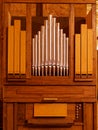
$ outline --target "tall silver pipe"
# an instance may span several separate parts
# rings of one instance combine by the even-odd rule
[[[52,37],[53,35],[52,39],[52,43],[53,47],[51,48],[52,52],[52,57],[53,65],[55,65],[56,61],[56,18],[53,18],[53,27],[52,32],[53,30],[53,34]]]
[[[48,47],[48,20],[45,20],[45,24],[44,22],[45,26],[45,76],[48,76],[48,50],[49,52]]]
[[[63,46],[64,48],[63,43],[63,29],[60,29],[60,76],[64,75],[63,74],[63,63],[64,55]]]
[[[49,44],[49,65],[53,64],[52,63],[52,15],[49,15],[48,20],[49,24],[48,22],[48,37],[49,39],[48,38]]]
[[[49,15],[48,20],[49,24],[48,25],[48,36],[49,40],[48,38],[49,44],[48,42],[49,46],[49,76],[53,75],[52,74],[52,15]]]
[[[34,43],[35,52],[34,50],[35,53],[34,54],[35,59],[34,57],[35,61],[34,63],[36,64],[34,65],[35,67],[35,76],[37,76],[37,70],[38,58],[37,59],[38,53],[37,47],[38,45],[38,35],[35,35],[35,36],[34,40],[35,38]]]
[[[53,48],[51,48],[52,50],[52,57],[53,71],[53,76],[55,76],[56,72],[56,18],[54,18],[52,19],[53,25],[53,33],[52,37],[53,35],[52,40]]]
[[[32,74],[34,77],[34,68],[35,62],[34,49],[35,49],[34,46],[34,37],[32,40]]]
[[[42,59],[41,66],[42,64],[42,76],[44,76],[44,71],[45,59],[45,26],[41,26],[41,42],[42,48],[41,46]]]
[[[69,44],[68,46],[69,40],[68,36],[66,39],[66,76],[68,76],[69,72],[68,73],[69,69],[69,66],[68,61],[69,63],[68,58],[69,57],[68,54],[69,56],[68,52],[69,54],[68,50],[69,46],[68,48]]]
[[[41,74],[41,33],[42,32],[38,31],[38,76],[42,75]]]
[[[60,23],[57,23],[56,26],[56,37],[57,45],[56,50],[57,48],[57,54],[56,52],[57,56],[57,61],[56,59],[57,65],[57,76],[59,76],[59,71],[60,59]]]
[[[66,73],[66,34],[64,32],[63,36],[63,40],[64,50],[64,56],[63,69],[63,75],[65,76],[66,75],[65,71]]]

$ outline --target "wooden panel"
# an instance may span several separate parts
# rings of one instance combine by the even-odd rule
[[[9,9],[11,17],[12,16],[26,16],[26,4],[15,4],[17,3],[14,4],[13,3],[9,4],[10,5],[6,4],[8,5],[10,9]]]
[[[75,34],[75,74],[80,74],[80,34]]]
[[[58,128],[65,127],[63,128],[70,127],[75,123],[72,122],[75,122],[71,119],[67,118],[62,117],[64,118],[54,118],[56,117],[52,118],[48,117],[50,118],[37,118],[31,119],[27,121],[27,126],[35,127],[33,126],[38,127],[42,127],[43,128],[44,127],[49,128],[50,127],[51,128],[53,127],[56,128],[54,127]]]
[[[82,24],[81,27],[81,74],[87,74],[87,24]]]
[[[32,87],[28,86],[29,87],[23,86],[20,87],[14,86],[15,87],[11,86],[7,86],[9,87],[5,87],[5,96],[4,94],[6,100],[4,101],[11,101],[9,102],[16,101],[20,101],[18,102],[23,101],[24,103],[24,101],[28,102],[32,101],[37,102],[43,101],[43,98],[57,98],[57,101],[55,102],[60,102],[67,101],[71,102],[72,101],[80,101],[78,102],[85,101],[90,101],[88,102],[94,101],[96,100],[95,93],[96,95],[96,91],[95,86],[81,86],[83,87],[75,86],[56,86],[56,88],[55,90],[55,86],[39,86],[41,87],[35,86]]]
[[[88,74],[93,74],[93,33],[92,29],[88,29],[87,32],[88,30]]]
[[[63,104],[59,103],[58,104],[56,103],[47,103],[49,104],[45,103],[47,104],[43,103],[45,104],[40,103],[42,104],[36,103],[34,105],[34,117],[66,117],[67,115],[67,104],[65,104],[61,103]]]
[[[29,1],[25,0],[2,0],[5,2],[20,2],[18,3],[25,2],[29,2],[27,3],[31,2],[42,3],[40,2],[45,3],[96,3],[96,1],[94,0],[76,0],[78,1],[72,0],[65,0],[67,1],[63,0],[58,1],[60,0],[27,0]]]
[[[21,35],[20,33],[21,37],[21,47],[20,56],[21,56],[20,63],[21,61],[20,66],[21,66],[20,69],[20,73],[22,74],[26,74],[26,31],[21,31]]]
[[[25,117],[26,113],[26,105],[23,103],[18,103],[17,106],[17,111],[16,109],[17,118],[16,116],[17,120],[16,118],[18,125],[19,125],[23,124],[26,116]]]
[[[7,130],[13,130],[13,104],[7,104]]]
[[[0,99],[0,128],[4,127],[3,126],[3,103]]]
[[[75,104],[71,103],[67,103],[67,111],[68,117],[74,120],[75,120]]]
[[[93,43],[95,43],[95,44],[93,44],[93,77],[96,79],[96,69],[95,69],[97,64],[96,61],[97,61],[96,58],[97,58],[96,55],[96,50],[95,52],[96,49],[96,21],[95,23],[96,17],[96,5],[93,4],[92,7],[92,22],[93,36],[93,40],[94,42]]]
[[[20,126],[19,125],[18,130],[33,130],[31,129],[36,130],[66,130],[64,129],[69,130],[83,130],[82,127],[83,126],[73,126],[70,128],[55,128],[57,127],[53,128],[34,128],[30,127],[32,128],[28,127],[29,128],[26,127]]]
[[[87,27],[90,29],[92,28],[92,10],[90,10],[87,15],[86,18]]]
[[[49,14],[52,14],[53,16],[62,17],[66,17],[64,16],[68,17],[69,16],[70,8],[69,4],[57,4],[59,5],[55,4],[44,4],[43,7],[43,16],[49,16]]]
[[[5,5],[9,6],[9,11],[11,16],[26,16],[26,4],[24,3],[25,4],[21,3],[23,4],[10,3],[12,4],[7,4]],[[35,4],[31,4],[31,10],[32,16],[35,16],[36,14],[36,5]]]
[[[3,103],[3,129],[6,130],[7,130],[7,104],[5,103]]]
[[[88,103],[84,103],[84,111],[83,109],[84,113],[84,130],[93,130],[94,129],[93,124],[94,126],[93,121],[93,115],[94,117],[93,112],[94,112],[93,108],[93,104]]]
[[[26,11],[27,9],[26,14],[26,19],[27,17],[26,22],[26,32],[27,30],[26,35],[27,33],[26,38],[26,50],[27,48],[26,53],[27,51],[26,56],[26,77],[29,78],[31,77],[31,43],[32,43],[31,39],[32,35],[30,34],[32,34],[31,29],[32,22],[31,19],[32,15],[31,17],[31,6],[32,8],[31,4],[27,4],[26,7]]]
[[[87,9],[86,11],[87,5],[85,4],[74,4],[75,16],[76,17],[86,17],[86,13]]]
[[[19,20],[15,20],[14,23],[14,29],[15,33],[14,31],[15,38],[15,42],[14,47],[15,48],[14,53],[14,60],[15,58],[14,63],[14,71],[15,73],[19,73],[20,69],[19,63],[20,59],[19,56],[20,58],[20,33],[21,25],[21,21]]]
[[[13,113],[14,111],[13,116],[13,125],[14,123],[13,128],[15,130],[17,130],[17,121],[18,123],[17,119],[17,115],[18,117],[17,112],[17,103],[13,103]]]
[[[30,128],[26,128],[22,126],[18,126],[18,130],[30,130]]]
[[[8,26],[8,73],[9,73],[13,74],[14,70],[14,66],[13,68],[14,62],[14,57],[13,59],[14,55],[14,26]]]
[[[48,16],[50,14],[54,15],[52,16],[63,17],[69,17],[70,11],[70,5],[68,4],[44,4],[43,7],[43,16]],[[82,4],[76,4],[74,5],[75,13],[75,17],[85,17],[86,15],[86,4],[80,5]]]
[[[33,104],[26,104],[26,120],[31,119],[32,119],[34,110],[33,109]]]

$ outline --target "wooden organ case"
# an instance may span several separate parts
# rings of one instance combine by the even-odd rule
[[[3,0],[0,4],[2,8],[1,15],[2,19],[1,24],[2,25],[1,32],[2,56],[1,55],[2,63],[2,75],[1,80],[3,96],[3,130],[60,130],[97,130],[96,123],[96,40],[95,27],[96,29],[95,20],[95,0],[76,0],[78,1],[70,0],[7,0]]]

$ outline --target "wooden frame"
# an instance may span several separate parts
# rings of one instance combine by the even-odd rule
[[[75,81],[79,81],[81,80],[83,85],[83,83],[85,84],[89,84],[94,85],[96,81],[95,78],[96,80],[96,70],[94,69],[96,64],[96,56],[95,58],[96,53],[97,52],[93,51],[94,52],[93,55],[94,56],[93,61],[94,61],[93,64],[93,76],[91,78],[79,79],[80,80],[75,79],[74,74],[74,58],[75,60],[74,53],[75,53],[73,47],[74,49],[74,36],[73,38],[74,32],[74,9],[73,4],[69,4],[71,5],[70,7],[71,9],[69,19],[69,29],[70,45],[69,43],[70,52],[69,65],[71,69],[69,71],[69,76],[63,77],[53,77],[47,76],[49,77],[32,77],[31,74],[31,48],[30,50],[31,46],[31,37],[30,39],[31,33],[31,16],[32,18],[31,13],[30,9],[31,11],[31,9],[30,4],[27,4],[26,8],[27,12],[26,14],[27,20],[26,19],[27,35],[27,46],[26,57],[27,55],[26,60],[27,60],[26,63],[26,79],[25,79],[27,84],[32,84],[32,83],[36,85],[41,85],[41,83],[40,78],[41,78],[42,82],[43,80],[42,84],[53,85],[53,84],[58,85],[59,85],[59,83],[63,85],[70,84],[79,84],[74,82]],[[4,58],[5,56],[4,60],[5,64],[4,65],[4,70],[6,70],[6,71],[3,72],[5,79],[6,79],[7,72],[6,66],[7,64],[6,59],[6,55],[7,55],[4,51]],[[93,19],[95,19],[95,7],[93,4],[92,9],[93,7],[92,11],[92,21],[94,21]],[[92,26],[94,34],[95,37],[95,23],[96,22],[92,22]],[[4,38],[6,34],[5,30],[6,32],[5,28],[3,32],[4,34]],[[4,44],[4,50],[6,50],[6,44]],[[6,11],[4,17],[8,18],[7,17],[7,16]],[[55,83],[51,82],[51,80],[55,80]],[[96,46],[94,43],[94,49],[95,51]],[[13,79],[15,80],[11,80],[13,81],[17,81],[17,79]],[[95,42],[95,38],[94,36],[93,39]],[[7,23],[5,23],[6,25],[4,26],[7,26]],[[61,80],[61,83],[58,81]],[[6,43],[6,39],[4,39],[5,41]],[[88,83],[84,82],[87,81]],[[33,3],[35,2],[33,1],[32,1]],[[42,3],[44,3],[43,0]],[[8,21],[6,20],[5,20],[6,22]]]
[[[97,98],[96,91],[96,36],[95,11],[96,7],[95,4],[95,0],[76,0],[78,1],[70,0],[60,0],[62,1],[56,0],[19,0],[4,0],[0,5],[0,16],[2,19],[0,29],[0,48],[2,48],[2,52],[0,49],[0,65],[2,66],[2,70],[0,67],[0,74],[1,93],[3,101],[3,126],[4,126],[3,130],[18,130],[16,129],[22,130],[32,128],[43,129],[43,127],[46,127],[45,130],[49,127],[53,127],[58,130],[63,129],[74,130],[96,130],[96,102]],[[69,61],[69,65],[71,69],[69,71],[69,76],[54,76],[56,77],[50,76],[32,76],[31,73],[31,42],[32,32],[31,28],[32,22],[32,10],[31,4],[35,4],[37,3],[42,12],[42,4],[69,4],[70,9],[69,18],[69,40],[70,38],[69,46],[69,50],[70,50],[69,54],[70,56]],[[10,9],[10,4],[26,4],[26,15],[25,13],[26,21],[26,29],[27,33],[26,38],[26,73],[25,77],[21,78],[17,78],[9,79],[7,73],[7,42],[6,44],[7,38],[6,31],[8,24],[7,14]],[[75,30],[74,25],[75,27],[75,15],[74,4],[92,4],[92,11],[91,13],[92,17],[90,20],[92,21],[93,39],[93,75],[89,78],[79,78],[79,79],[75,77],[75,45],[74,40]],[[65,109],[67,109],[68,117],[66,120],[58,119],[55,120],[51,118],[49,121],[50,124],[47,124],[43,118],[39,124],[38,120],[35,119],[33,114],[34,110],[34,103],[53,104],[65,103],[69,107]],[[62,124],[58,124],[58,128],[56,128],[56,123],[58,122]],[[64,121],[66,122],[64,125]],[[53,124],[50,123],[53,122]]]

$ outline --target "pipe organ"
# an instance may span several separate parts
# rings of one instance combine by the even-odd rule
[[[51,130],[96,130],[96,104],[97,100],[96,93],[96,40],[95,38],[96,34],[95,27],[96,29],[95,20],[95,0],[29,0],[0,0],[0,25],[3,25],[0,29],[0,46],[2,51],[0,53],[0,84],[2,93],[3,115],[3,130]],[[88,3],[90,7],[88,11]]]
[[[32,40],[32,75],[35,76],[67,76],[69,75],[68,72],[69,67],[68,62],[68,57],[69,43],[69,39],[60,27],[60,23],[58,22],[56,22],[56,18],[51,15],[49,15],[48,20],[46,20],[44,21],[44,25],[41,26],[41,30],[39,30],[37,34],[36,34]]]

